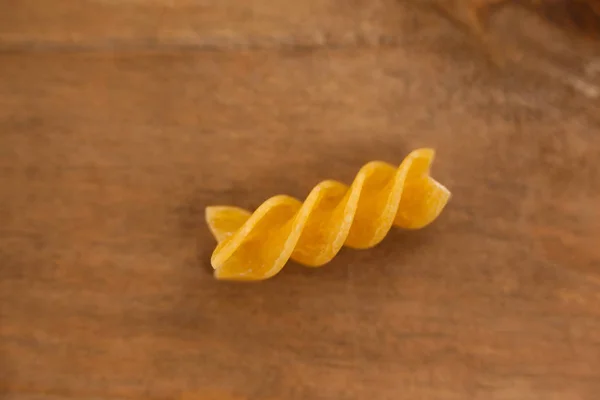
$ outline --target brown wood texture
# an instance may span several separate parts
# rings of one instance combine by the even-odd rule
[[[502,77],[474,58],[456,31],[436,19],[389,3],[374,2],[372,15],[367,2],[301,2],[287,10],[281,2],[253,2],[254,8],[232,2],[154,1],[40,2],[3,0],[0,9],[0,137],[0,398],[9,400],[68,399],[197,399],[208,400],[343,399],[596,399],[600,389],[600,123],[597,106],[561,86],[527,73]],[[275,193],[303,198],[318,181],[330,178],[348,182],[365,162],[378,159],[398,164],[410,151],[425,145],[438,150],[432,173],[454,193],[448,207],[433,225],[416,233],[393,230],[377,248],[362,251],[343,250],[330,264],[315,270],[289,263],[277,277],[261,283],[226,283],[213,280],[209,260],[215,244],[203,220],[204,206],[224,204],[253,208]],[[236,29],[241,39],[260,34],[297,38],[319,26],[342,37],[346,28],[392,23],[396,11],[400,33],[422,25],[421,33],[390,46],[320,45],[309,48],[288,44],[239,50],[220,45],[210,49],[200,46],[217,28]],[[143,42],[159,30],[159,22],[205,28],[193,49]],[[72,37],[82,39],[72,52],[58,51],[49,44],[72,46]],[[118,50],[94,45],[122,39]],[[40,42],[45,52],[30,49]]]
[[[235,0],[66,0],[59,2],[31,0],[2,0],[4,12],[0,16],[0,36],[5,43],[27,44],[31,42],[45,44],[101,44],[108,45],[116,43],[170,43],[180,41],[189,43],[210,45],[215,39],[220,46],[228,41],[241,43],[273,40],[285,42],[291,37],[307,40],[329,35],[340,36],[347,34],[360,33],[373,35],[385,31],[391,32],[401,26],[398,22],[398,12],[404,5],[394,0],[354,0],[346,2],[335,0],[311,0],[291,3],[285,0],[261,0],[249,2],[240,2]]]

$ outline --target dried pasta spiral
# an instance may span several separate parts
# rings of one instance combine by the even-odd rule
[[[270,278],[280,272],[289,259],[308,267],[319,267],[331,261],[343,246],[358,249],[370,248],[380,243],[393,226],[408,229],[419,229],[425,227],[437,218],[450,198],[450,191],[431,177],[429,173],[434,154],[433,149],[417,149],[409,154],[398,167],[379,161],[369,162],[361,168],[350,186],[331,180],[324,181],[315,186],[303,202],[286,195],[277,195],[267,200],[252,213],[241,208],[228,206],[211,206],[206,208],[206,220],[210,230],[218,243],[211,258],[215,278],[225,280],[262,280]]]

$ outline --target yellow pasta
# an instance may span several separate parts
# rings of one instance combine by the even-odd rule
[[[237,207],[225,206],[211,206],[206,208],[206,220],[210,230],[218,243],[211,258],[215,278],[223,280],[262,280],[270,278],[279,273],[289,259],[308,267],[321,267],[334,258],[343,245],[355,249],[371,248],[381,242],[393,225],[405,229],[419,229],[425,227],[437,218],[450,198],[450,191],[430,176],[429,172],[434,156],[433,149],[417,149],[409,154],[398,167],[379,161],[369,162],[361,168],[350,186],[331,180],[324,181],[315,186],[304,202],[285,195],[277,195],[267,200],[253,213]]]

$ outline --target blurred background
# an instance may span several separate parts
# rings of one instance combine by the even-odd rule
[[[211,400],[330,399],[595,399],[600,391],[600,115],[600,56],[597,1],[391,0],[258,0],[250,2],[227,0],[0,0],[0,398],[9,400],[68,399],[203,399]],[[418,146],[436,149],[432,175],[452,191],[452,199],[438,220],[425,229],[408,233],[393,229],[380,245],[368,251],[344,250],[329,264],[316,270],[290,263],[273,280],[242,284],[215,281],[209,261],[215,244],[203,218],[208,205],[234,205],[252,210],[272,195],[286,194],[303,199],[317,182],[328,178],[350,183],[362,165],[375,159],[397,164]]]

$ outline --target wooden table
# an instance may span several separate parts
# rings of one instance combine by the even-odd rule
[[[277,400],[284,399],[520,399],[596,400],[600,386],[600,121],[597,106],[566,88],[525,73],[503,75],[488,67],[457,31],[437,16],[393,1],[220,1],[2,0],[0,8],[0,398],[8,400],[127,399]],[[328,266],[312,270],[290,263],[277,277],[254,285],[214,281],[209,259],[215,244],[203,220],[206,205],[227,204],[252,209],[274,194],[288,194],[302,199],[318,181],[331,178],[349,183],[362,164],[375,159],[397,163],[418,146],[437,149],[433,175],[454,193],[442,216],[432,226],[417,232],[392,231],[379,247],[366,251],[343,250]]]

